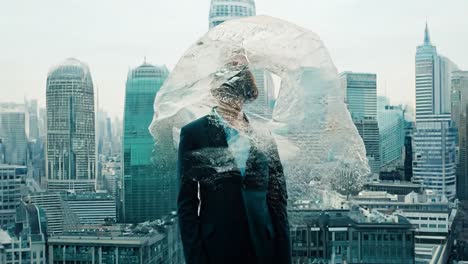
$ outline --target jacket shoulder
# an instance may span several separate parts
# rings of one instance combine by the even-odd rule
[[[206,128],[210,121],[211,116],[207,115],[205,116],[200,118],[193,121],[182,127],[181,132],[182,133],[186,135],[190,135],[195,136],[205,132]]]

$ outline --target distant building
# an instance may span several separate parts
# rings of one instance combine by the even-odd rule
[[[343,72],[341,75],[342,84],[346,90],[346,102],[353,121],[364,143],[371,172],[378,174],[380,170],[381,161],[380,154],[380,144],[379,127],[377,119],[377,97],[376,74],[366,73]]]
[[[413,173],[413,141],[414,129],[415,125],[414,122],[409,121],[405,120],[405,133],[404,154],[404,181],[412,181]]]
[[[126,87],[124,117],[123,154],[122,208],[123,219],[118,220],[123,223],[138,223],[158,219],[175,209],[175,205],[178,179],[175,174],[175,168],[166,169],[166,156],[169,151],[165,151],[166,148],[174,148],[172,144],[165,142],[158,142],[157,147],[148,129],[152,121],[154,112],[154,98],[168,76],[170,71],[164,66],[154,66],[146,63],[132,70],[128,74]]]
[[[295,210],[290,212],[290,228],[292,244],[292,253],[293,263],[332,263],[336,264],[353,263],[374,263],[378,264],[395,263],[415,263],[414,248],[414,231],[412,225],[403,217],[397,215],[391,216],[385,216],[376,212],[360,209],[351,210],[328,210],[324,211],[312,210]]]
[[[14,223],[16,211],[16,209],[20,204],[22,198],[25,194],[25,183],[26,179],[27,171],[26,167],[22,166],[10,165],[4,165],[0,164],[0,228],[7,225]]]
[[[95,189],[96,173],[97,168],[96,159],[95,128],[95,107],[93,82],[87,65],[77,59],[68,59],[50,71],[47,78],[46,100],[47,108],[47,136],[46,159],[46,171],[49,191],[84,190],[91,191]]]
[[[406,217],[415,228],[415,240],[416,246],[415,250],[417,263],[438,263],[430,261],[438,261],[444,259],[448,255],[453,242],[449,237],[451,228],[456,211],[452,209],[446,197],[441,197],[438,193],[431,190],[427,190],[422,193],[418,193],[412,192],[406,195],[394,195],[381,191],[362,191],[359,195],[352,198],[350,203],[371,210],[377,210],[382,213],[389,215],[397,214]]]
[[[26,120],[25,112],[23,107],[7,108],[2,108],[0,105],[0,139],[2,140],[4,159],[4,163],[16,165],[26,165],[27,151]]]
[[[256,16],[256,8],[254,0],[236,0],[228,1],[216,0],[212,0],[211,2],[209,18],[209,28],[212,28],[228,20],[238,18],[252,16]]]
[[[66,205],[79,219],[80,225],[99,224],[104,224],[107,222],[116,222],[116,202],[113,196],[106,192],[100,192],[96,193],[92,192],[86,193],[64,193],[61,195],[62,199]]]
[[[258,90],[259,91],[258,96],[256,100],[245,105],[245,111],[251,118],[263,120],[269,120],[272,118],[272,114],[274,106],[272,102],[275,100],[274,93],[274,83],[272,77],[270,73],[264,70],[259,69],[255,69],[251,72],[253,72]]]
[[[29,196],[26,200],[37,206],[44,209],[47,219],[47,228],[49,234],[60,234],[68,230],[76,230],[80,224],[80,222],[78,218],[65,203],[62,198],[60,193],[52,192],[54,193],[41,193]]]
[[[7,231],[0,229],[0,263],[5,264],[46,264],[46,239],[47,235],[46,220],[44,212],[38,207],[31,204],[22,203],[17,209],[15,224]]]
[[[457,215],[454,221],[454,227],[452,231],[455,241],[454,252],[452,260],[465,261],[468,263],[468,201],[462,201],[459,206]],[[466,263],[464,262],[457,262],[460,263]]]
[[[380,149],[381,167],[390,169],[402,166],[405,142],[405,124],[404,111],[402,106],[394,106],[390,105],[380,98],[378,106],[377,115],[380,137]]]
[[[459,149],[457,158],[458,162],[456,175],[457,189],[457,198],[460,200],[468,200],[468,144],[467,140],[468,132],[467,128],[468,122],[468,71],[457,71],[453,73],[451,87],[452,93],[451,102],[452,118],[457,128],[458,136],[458,143]]]
[[[27,103],[27,109],[29,117],[29,131],[28,136],[29,140],[34,140],[39,138],[39,126],[38,111],[38,107],[37,100],[32,100],[28,102]]]
[[[72,192],[65,193],[43,193],[30,196],[28,200],[44,209],[48,219],[48,228],[50,234],[60,234],[72,230],[76,230],[83,225],[102,225],[108,223],[114,223],[116,220],[116,204],[115,197],[108,193],[104,192],[80,192],[76,193]]]
[[[451,117],[451,73],[458,68],[449,59],[438,55],[436,47],[431,44],[428,28],[426,24],[424,41],[423,45],[418,46],[415,59],[416,81],[416,129],[414,134],[413,153],[413,181],[418,182],[431,189],[438,191],[451,200],[455,198],[456,190],[456,134],[457,132]]]
[[[386,192],[390,194],[397,195],[406,195],[412,192],[418,193],[422,193],[424,189],[422,185],[409,182],[390,182],[383,181],[379,182],[367,183],[364,185],[364,189],[370,191]]]
[[[174,218],[168,222],[160,220],[135,226],[117,224],[98,226],[83,226],[82,230],[65,232],[64,234],[51,236],[48,238],[49,263],[76,262],[84,262],[92,264],[105,263],[128,263],[151,264],[184,264],[180,240],[178,239],[178,229]]]

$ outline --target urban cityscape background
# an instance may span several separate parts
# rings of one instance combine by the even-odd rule
[[[114,94],[101,91],[91,66],[79,58],[68,57],[40,72],[49,71],[43,77],[44,93],[36,98],[26,92],[22,101],[9,99],[15,87],[1,86],[0,99],[0,264],[95,263],[184,263],[175,211],[178,182],[174,166],[168,163],[172,142],[155,142],[148,129],[153,119],[155,97],[171,72],[164,60],[151,61],[142,55],[140,66],[130,66],[126,78],[123,104],[115,99],[110,111],[103,107],[102,101],[112,102]],[[467,65],[468,58],[444,57],[446,50],[436,48],[443,37],[431,32],[432,20],[412,21],[421,26],[414,34],[419,40],[411,47],[413,54],[404,54],[414,70],[414,78],[406,83],[407,91],[390,85],[368,64],[368,72],[352,69],[340,69],[341,83],[346,92],[345,102],[365,146],[371,174],[361,190],[334,195],[336,207],[324,208],[308,200],[289,201],[289,206],[293,263],[468,263],[468,158],[467,154],[468,70],[456,65]],[[265,13],[257,7],[254,0],[212,0],[207,10],[206,31],[228,20]],[[273,75],[266,71],[254,70],[260,97],[245,110],[249,113],[271,120],[275,104],[276,92]],[[446,5],[458,15],[456,0]],[[139,42],[134,37],[124,41]],[[458,31],[451,29],[449,33],[457,35]],[[343,50],[347,40],[343,40]]]

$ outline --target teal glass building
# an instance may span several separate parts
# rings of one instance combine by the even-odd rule
[[[124,117],[123,154],[123,173],[121,203],[121,212],[119,212],[120,222],[129,223],[140,223],[150,220],[154,220],[170,212],[161,212],[161,208],[160,204],[164,202],[158,189],[160,185],[159,180],[158,173],[153,163],[153,153],[154,141],[148,129],[153,117],[154,112],[153,107],[155,96],[163,84],[169,73],[168,69],[164,66],[154,66],[146,63],[134,69],[129,71],[126,86]]]
[[[392,169],[403,164],[403,157],[405,142],[405,112],[402,106],[396,106],[390,105],[388,98],[384,97],[378,97],[378,105],[377,116],[380,138],[380,151],[381,167],[387,169]]]

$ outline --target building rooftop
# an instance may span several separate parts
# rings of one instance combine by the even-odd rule
[[[68,58],[56,66],[51,68],[48,75],[49,78],[61,78],[65,76],[75,76],[86,77],[90,75],[89,69],[88,65],[75,58]]]
[[[399,182],[397,181],[393,182],[380,181],[382,182],[378,182],[366,183],[366,185],[373,186],[387,186],[404,187],[408,187],[420,188],[424,187],[420,184],[418,184],[410,182]]]
[[[391,228],[411,228],[412,226],[408,220],[402,216],[396,215],[387,216],[375,210],[372,211],[361,208],[354,208],[351,210],[292,210],[290,213],[290,223],[293,225],[311,225],[318,226],[325,225],[330,227],[367,226],[372,225],[379,226],[383,226]]]

